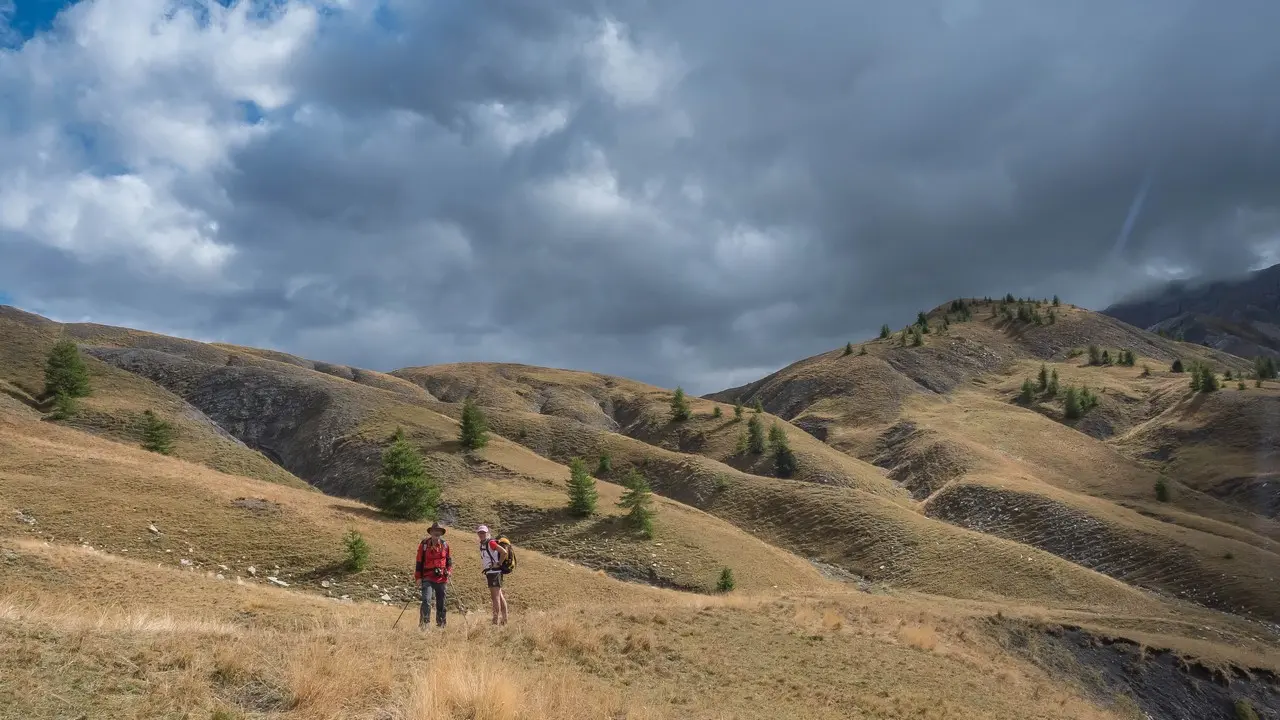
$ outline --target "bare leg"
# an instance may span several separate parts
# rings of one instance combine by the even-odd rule
[[[504,592],[501,588],[497,588],[497,593],[500,609],[500,624],[506,625],[508,618],[508,607]]]
[[[500,609],[503,603],[501,588],[495,587],[490,588],[491,596],[492,611],[493,615],[492,620],[493,624],[499,624]]]

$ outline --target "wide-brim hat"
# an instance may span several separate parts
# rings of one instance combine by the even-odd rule
[[[428,535],[433,531],[438,530],[441,535],[445,534],[446,529],[440,525],[437,521],[432,524],[428,529]]]

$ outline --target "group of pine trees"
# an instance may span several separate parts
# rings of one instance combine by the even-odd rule
[[[628,523],[644,537],[651,538],[654,532],[654,518],[656,514],[654,507],[651,487],[645,478],[636,468],[632,467],[626,473],[623,484],[626,489],[616,505],[628,511],[625,516]],[[568,485],[568,511],[576,517],[589,517],[597,512],[598,494],[595,478],[588,473],[585,462],[580,458],[574,458],[570,464],[570,477]],[[598,469],[610,469],[612,465],[605,454],[601,459]]]
[[[397,427],[391,437],[391,443],[382,454],[380,475],[375,485],[378,505],[383,512],[393,517],[410,520],[432,519],[436,516],[441,495],[441,488],[437,480],[427,472],[421,453],[407,438],[402,428]],[[484,414],[470,397],[464,401],[458,436],[460,446],[467,450],[477,450],[487,445],[489,432]]]
[[[1131,367],[1136,364],[1136,355],[1130,349],[1120,349],[1114,355],[1108,350],[1091,343],[1088,347],[1088,365],[1095,366],[1118,365]]]
[[[798,468],[798,461],[794,452],[790,447],[786,434],[780,424],[774,422],[766,435],[758,410],[748,421],[745,429],[740,433],[735,450],[736,454],[741,455],[749,453],[755,455],[765,455],[771,448],[777,477],[786,478],[792,477]]]
[[[75,342],[69,339],[57,341],[46,358],[44,373],[44,398],[53,400],[52,420],[69,420],[79,413],[78,399],[90,396],[92,389],[88,367]],[[152,409],[146,409],[138,425],[142,448],[167,456],[172,453],[177,431],[174,425],[158,416]]]
[[[1077,419],[1097,406],[1099,400],[1098,395],[1087,387],[1077,388],[1071,385],[1064,390],[1060,389],[1058,372],[1055,367],[1052,371],[1042,362],[1036,382],[1029,378],[1024,380],[1019,393],[1019,401],[1025,405],[1030,405],[1038,396],[1047,399],[1057,398],[1061,392],[1064,405],[1064,414],[1067,419]]]

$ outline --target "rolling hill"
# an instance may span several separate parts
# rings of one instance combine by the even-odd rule
[[[965,300],[927,312],[929,333],[906,330],[798,362],[759,381],[690,401],[689,419],[671,418],[671,390],[587,372],[506,364],[464,363],[378,372],[315,361],[271,350],[203,343],[102,325],[59,323],[0,306],[0,509],[19,520],[0,531],[5,563],[22,571],[0,580],[1,644],[17,652],[54,654],[88,619],[72,599],[90,590],[67,569],[90,553],[119,601],[201,619],[167,626],[166,653],[187,654],[194,708],[243,716],[337,717],[340,708],[410,717],[419,679],[361,664],[376,685],[358,685],[326,716],[296,676],[258,660],[225,678],[217,648],[309,623],[305,641],[280,639],[279,667],[325,667],[314,643],[378,649],[365,661],[421,663],[425,652],[350,614],[366,605],[380,618],[411,595],[407,577],[420,524],[393,521],[371,507],[382,451],[400,427],[444,489],[440,516],[466,563],[469,525],[487,521],[526,552],[510,592],[513,606],[559,620],[494,636],[470,626],[440,651],[462,652],[472,638],[512,665],[523,688],[543,687],[550,671],[574,693],[599,692],[604,705],[572,709],[554,691],[538,701],[548,717],[635,716],[646,703],[694,717],[775,717],[785,701],[799,717],[833,708],[873,717],[1127,717],[1120,695],[1148,712],[1175,697],[1181,711],[1216,712],[1243,696],[1265,711],[1280,662],[1280,599],[1273,590],[1280,550],[1275,494],[1256,464],[1280,390],[1272,381],[1197,394],[1173,361],[1241,375],[1253,362],[1199,345],[1175,342],[1106,316],[1052,303]],[[817,644],[846,674],[859,653],[891,653],[903,671],[928,679],[920,698],[886,675],[778,677],[780,694],[741,692],[774,665],[808,661]],[[60,338],[73,338],[89,363],[94,391],[71,420],[52,420],[42,390],[43,357]],[[656,536],[644,539],[620,522],[621,480],[635,468],[657,492]],[[1143,680],[1097,677],[1123,645],[1091,655],[1069,637],[1118,638],[1152,649]],[[583,457],[599,479],[601,513],[582,520],[565,512],[566,464]],[[171,458],[140,450],[139,415],[149,409],[178,425],[178,440]],[[783,435],[797,460],[793,473],[742,446],[749,425]],[[103,609],[90,643],[142,642],[128,612]],[[486,447],[468,452],[457,441],[464,399],[482,408],[492,435]],[[355,574],[342,567],[342,536],[359,528],[374,549],[371,567]],[[459,573],[451,603],[462,615],[487,603],[478,573]],[[78,698],[84,693],[37,668],[21,670],[26,687],[53,687]],[[137,687],[104,694],[102,711],[136,712]],[[1043,366],[1061,386],[1019,397]],[[1008,688],[973,691],[992,670],[1018,679]],[[1196,684],[1221,672],[1245,674],[1227,691]],[[732,568],[738,590],[721,597],[712,588],[724,567]],[[1063,401],[1069,387],[1097,400],[1078,414]],[[164,666],[135,660],[153,693]],[[697,667],[690,660],[714,648],[734,660]],[[174,588],[195,581],[207,594],[175,601]],[[32,694],[18,699],[36,716],[54,709]],[[469,717],[461,706],[436,709],[444,717]],[[1026,714],[1028,697],[1054,699]],[[224,638],[196,651],[192,637]],[[1109,360],[1091,364],[1090,345]],[[1133,352],[1133,364],[1109,362]]]

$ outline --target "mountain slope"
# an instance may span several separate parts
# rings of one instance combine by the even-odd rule
[[[889,477],[911,492],[927,515],[1039,548],[1133,584],[1197,600],[1212,607],[1275,618],[1280,608],[1270,597],[1271,569],[1280,564],[1280,525],[1222,491],[1213,478],[1179,478],[1176,467],[1149,461],[1149,449],[1136,447],[1135,438],[1208,403],[1238,410],[1244,398],[1266,403],[1270,392],[1219,391],[1207,399],[1190,391],[1185,374],[1168,372],[1171,361],[1206,362],[1222,372],[1248,369],[1248,361],[1206,348],[1165,339],[1096,313],[1044,303],[992,303],[965,301],[971,319],[965,322],[952,305],[929,312],[931,330],[918,346],[900,336],[867,342],[849,354],[838,350],[803,360],[754,383],[709,395],[715,400],[757,401],[840,450],[887,469]],[[1020,385],[1042,367],[1058,374],[1061,391],[1054,397],[1035,388],[1031,402],[1019,401]],[[1099,404],[1078,418],[1064,417],[1066,388],[1090,388]],[[1137,356],[1133,367],[1089,364],[1089,344],[1114,356],[1127,349]],[[1160,502],[1153,490],[1163,471],[1173,489],[1171,502]],[[1183,437],[1185,449],[1206,446],[1212,431]],[[1198,427],[1221,423],[1202,414]]]
[[[81,409],[70,425],[123,443],[141,444],[143,411],[150,410],[176,426],[174,456],[232,474],[249,476],[296,487],[307,487],[305,482],[246,445],[196,408],[159,386],[86,355],[94,393],[80,400]],[[19,405],[36,417],[51,406],[43,396],[43,365],[48,352],[59,339],[105,338],[159,348],[188,344],[183,341],[143,332],[87,325],[62,325],[12,307],[0,306],[0,391],[13,407]]]
[[[308,483],[330,495],[370,501],[382,451],[397,426],[423,451],[426,468],[443,485],[446,521],[520,528],[522,545],[634,580],[709,591],[725,565],[731,563],[743,587],[806,587],[822,578],[812,566],[713,517],[660,498],[657,536],[652,542],[642,540],[618,523],[620,487],[601,482],[600,516],[581,522],[562,513],[568,469],[497,436],[480,453],[459,453],[457,422],[431,409],[439,401],[412,399],[421,391],[379,387],[233,349],[104,326],[70,324],[61,326],[31,316],[6,327],[13,337],[26,337],[21,328],[34,324],[78,339],[94,370],[95,404],[112,399],[109,411],[115,413],[123,402],[162,396],[184,413],[202,416],[211,428],[301,488]],[[118,415],[104,414],[103,426],[118,422]],[[32,353],[22,366],[35,373]],[[123,383],[119,392],[106,378]],[[402,385],[394,378],[380,385]]]
[[[1212,282],[1182,281],[1116,303],[1101,312],[1136,326],[1209,346],[1243,357],[1280,356],[1280,264],[1239,277]]]

